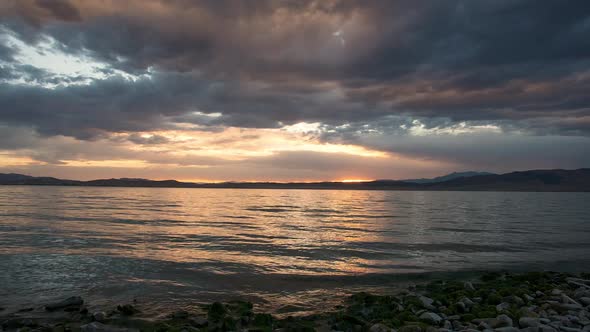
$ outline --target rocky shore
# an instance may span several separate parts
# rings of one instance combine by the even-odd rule
[[[410,287],[399,294],[379,295],[360,293],[353,295],[341,305],[313,315],[279,318],[268,313],[256,312],[252,303],[241,301],[200,305],[194,312],[178,311],[162,317],[146,317],[132,304],[120,305],[107,312],[90,312],[82,297],[71,297],[56,303],[44,304],[41,313],[35,308],[26,308],[10,313],[0,307],[0,331],[76,331],[89,332],[158,331],[289,331],[414,332],[447,332],[451,331],[488,332],[590,332],[590,274],[583,273],[577,275],[547,272],[534,272],[523,274],[495,273],[482,274],[476,281],[436,280],[429,283]]]

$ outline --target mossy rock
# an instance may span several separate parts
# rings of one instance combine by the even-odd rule
[[[214,302],[209,306],[207,315],[208,319],[209,320],[213,322],[221,321],[221,319],[226,315],[227,311],[223,304],[219,302]]]
[[[408,310],[406,310],[396,315],[395,319],[396,318],[402,322],[411,321],[418,321],[418,317],[414,315],[415,314]]]
[[[482,281],[487,282],[491,281],[496,280],[501,276],[501,273],[495,272],[490,272],[483,274],[480,278]]]
[[[127,304],[123,305],[118,305],[117,307],[117,311],[124,315],[129,316],[133,315],[139,312],[140,311],[130,304]]]
[[[259,327],[268,327],[272,326],[273,320],[273,319],[272,315],[263,313],[258,313],[254,315],[253,320],[253,325]]]
[[[474,315],[469,313],[467,314],[461,315],[461,321],[466,322],[471,322],[472,320],[478,318]]]
[[[227,303],[225,307],[229,311],[233,314],[239,316],[249,316],[253,315],[253,305],[251,302],[243,301],[233,301],[228,303]]]
[[[502,303],[502,298],[499,294],[495,293],[491,293],[485,298],[485,302],[490,305],[496,305]]]

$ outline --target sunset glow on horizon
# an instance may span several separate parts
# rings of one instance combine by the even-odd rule
[[[239,181],[362,181],[354,179],[395,179],[432,177],[456,171],[487,171],[499,173],[525,169],[589,167],[590,154],[579,153],[590,148],[588,95],[590,76],[584,51],[590,29],[582,11],[572,6],[557,6],[527,2],[520,7],[507,3],[433,2],[419,6],[410,2],[302,1],[297,5],[278,1],[208,3],[147,0],[113,1],[70,0],[50,1],[19,0],[0,4],[0,172],[86,180],[125,177],[208,182]],[[562,17],[554,27],[546,25],[544,12]],[[440,26],[440,13],[448,15],[453,24]]]

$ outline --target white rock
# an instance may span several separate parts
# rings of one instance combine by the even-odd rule
[[[434,310],[436,308],[433,306],[434,300],[432,299],[424,296],[420,296],[419,299],[422,304],[426,309],[430,310]]]
[[[464,297],[460,299],[460,302],[464,303],[467,306],[465,307],[471,308],[475,303],[470,299],[466,297]]]
[[[475,291],[475,288],[471,282],[465,282],[464,284],[464,288],[469,291]]]

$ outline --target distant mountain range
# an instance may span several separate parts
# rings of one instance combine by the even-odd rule
[[[458,178],[465,177],[470,177],[482,175],[496,175],[495,173],[467,171],[468,172],[454,172],[446,175],[433,178],[408,179],[402,180],[400,181],[415,183],[433,183],[442,182]]]
[[[370,190],[421,190],[444,191],[555,191],[590,192],[590,168],[573,170],[564,170],[560,169],[548,170],[534,170],[514,172],[503,174],[472,172],[455,173],[431,179],[389,180],[382,180],[354,183],[332,182],[315,182],[311,183],[299,182],[284,183],[268,182],[235,182],[213,183],[195,183],[172,180],[157,181],[153,180],[131,178],[111,179],[103,179],[87,181],[67,180],[50,177],[36,177],[19,174],[0,174],[0,185],[46,185],[79,186],[130,187],[164,187],[187,188],[252,188],[285,189],[347,189]]]

